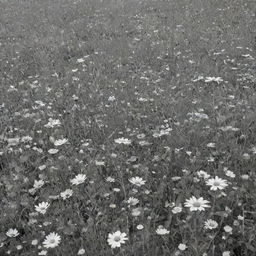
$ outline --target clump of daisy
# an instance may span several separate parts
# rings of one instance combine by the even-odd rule
[[[75,176],[76,177],[70,180],[70,181],[72,185],[78,185],[84,183],[84,182],[86,179],[87,178],[85,174],[79,174]]]
[[[121,247],[122,244],[125,244],[125,241],[128,240],[126,233],[121,233],[121,231],[117,231],[113,233],[108,235],[108,237],[107,241],[109,245],[110,245],[112,249],[113,248]]]
[[[219,189],[220,190],[226,189],[224,188],[228,186],[227,181],[227,180],[222,179],[217,176],[214,178],[209,179],[206,181],[206,185],[211,186],[210,190],[211,190],[215,191]]]
[[[162,226],[158,226],[157,230],[156,228],[156,233],[159,235],[165,235],[170,233],[170,231],[169,231],[165,228]]]
[[[41,202],[43,203],[39,203],[36,207],[35,205],[35,210],[40,213],[43,214],[45,214],[47,209],[50,205],[48,202]]]
[[[204,226],[205,229],[212,230],[217,228],[218,227],[218,223],[215,221],[211,219],[207,219],[209,220],[205,221]]]
[[[54,248],[58,246],[61,240],[60,236],[57,233],[54,232],[50,233],[50,234],[46,236],[45,240],[43,242],[43,246],[47,248]]]
[[[145,185],[146,181],[144,180],[140,177],[136,176],[137,177],[131,177],[133,178],[129,179],[129,182],[133,184],[134,185],[138,186],[139,187],[143,185]]]
[[[19,233],[17,229],[14,229],[10,228],[6,233],[7,236],[10,237],[16,237],[20,234]]]
[[[209,201],[203,199],[203,197],[197,198],[194,196],[190,197],[192,198],[186,200],[185,204],[185,208],[186,207],[190,208],[190,211],[205,211],[205,208],[211,207],[208,205]]]

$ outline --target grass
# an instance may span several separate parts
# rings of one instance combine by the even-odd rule
[[[145,1],[133,0],[88,0],[84,1],[66,0],[45,1],[33,0],[0,0],[0,167],[1,171],[0,188],[1,200],[0,223],[0,255],[96,255],[149,256],[154,255],[231,256],[256,255],[255,233],[256,201],[255,171],[256,139],[255,49],[256,5],[254,1],[232,0],[200,1],[196,0],[149,0]],[[193,196],[209,201],[203,211],[193,211],[184,204]],[[117,231],[129,238],[116,249],[106,240]],[[221,178],[220,189],[214,190],[208,183],[217,176]],[[46,236],[53,232],[58,235],[50,249]],[[210,219],[216,221],[217,225],[214,229],[205,228],[205,222]],[[134,184],[133,177],[141,177],[145,184]],[[41,202],[47,202],[49,207],[42,208]],[[79,179],[74,177],[79,174],[85,174]]]

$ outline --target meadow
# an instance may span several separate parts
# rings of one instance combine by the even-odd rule
[[[0,255],[30,256],[34,255],[67,256],[80,255],[95,256],[256,256],[256,110],[256,2],[252,0],[45,0],[0,0]]]

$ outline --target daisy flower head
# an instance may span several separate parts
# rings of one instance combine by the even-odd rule
[[[58,153],[59,150],[57,149],[51,148],[53,149],[49,149],[48,152],[48,153],[53,155],[57,153]]]
[[[186,244],[180,243],[178,247],[179,250],[181,251],[185,251],[187,248]]]
[[[35,180],[34,183],[33,187],[34,189],[38,189],[42,187],[45,183],[44,180]]]
[[[134,210],[133,208],[131,214],[133,217],[137,217],[141,215],[141,209],[139,208],[135,208]]]
[[[202,170],[201,170],[197,172],[198,177],[201,178],[206,179],[210,178],[210,175],[206,172]]]
[[[70,180],[70,181],[72,185],[78,185],[84,183],[84,182],[86,179],[87,178],[85,174],[79,174],[75,176],[76,177]]]
[[[20,234],[19,233],[17,229],[14,229],[10,228],[6,233],[7,236],[10,237],[16,237]]]
[[[33,239],[35,240],[32,240],[31,245],[36,246],[38,244],[38,240],[37,239]]]
[[[139,224],[139,226],[138,224],[136,228],[139,230],[141,230],[145,227],[141,224]]]
[[[20,250],[24,247],[22,245],[18,245],[16,246],[17,250]]]
[[[43,246],[47,248],[54,248],[58,246],[61,240],[60,236],[57,233],[54,232],[50,233],[50,234],[46,236],[45,240],[43,242]]]
[[[78,255],[84,255],[85,254],[85,250],[86,249],[83,248],[79,249],[79,250],[77,254]]]
[[[121,233],[121,231],[117,231],[113,233],[108,235],[108,237],[107,241],[109,245],[110,245],[112,249],[113,248],[121,247],[121,244],[125,244],[125,241],[128,240],[126,233]]]
[[[136,176],[137,177],[131,177],[133,178],[129,179],[129,182],[133,184],[134,185],[138,186],[139,187],[143,185],[145,185],[146,181],[144,180],[140,177]]]
[[[230,233],[231,235],[233,228],[228,225],[225,225],[227,226],[223,226],[225,227],[223,228],[226,233]]]
[[[172,209],[172,213],[175,214],[182,212],[182,207],[177,206]]]
[[[115,182],[115,179],[114,178],[109,176],[109,177],[106,178],[106,181],[111,183]]]
[[[129,197],[129,199],[127,201],[128,204],[134,206],[138,204],[139,202],[139,200],[138,199],[133,197]]]
[[[70,189],[66,189],[66,190],[60,193],[60,197],[61,196],[63,200],[67,200],[66,199],[71,197],[73,193],[74,192]]]
[[[47,209],[50,205],[48,202],[41,202],[43,203],[39,203],[36,207],[35,205],[35,210],[40,213],[43,214],[45,214]]]
[[[204,226],[205,229],[212,230],[217,228],[218,227],[218,223],[215,221],[211,219],[207,219],[209,220],[205,221]]]
[[[63,139],[59,139],[54,141],[54,145],[57,146],[61,146],[68,142],[69,141],[65,138]]]
[[[158,226],[157,230],[156,231],[157,234],[160,235],[165,235],[170,233],[170,231],[169,231],[165,228],[162,226]]]
[[[39,252],[38,251],[38,255],[43,256],[47,255],[47,250],[43,250]]]
[[[215,191],[219,189],[220,190],[226,189],[224,188],[228,186],[227,181],[227,180],[222,179],[217,176],[214,178],[209,179],[206,181],[206,185],[211,186],[210,190],[211,190]]]
[[[235,173],[229,170],[228,170],[225,172],[226,176],[227,176],[231,178],[235,178],[236,177]]]
[[[194,196],[190,197],[192,198],[186,200],[185,205],[185,207],[189,207],[190,209],[190,211],[205,211],[205,208],[211,207],[208,205],[209,201],[203,199],[203,197],[197,198]]]
[[[119,144],[130,145],[131,144],[131,140],[130,140],[127,138],[121,137],[123,138],[119,138],[114,140],[115,142],[115,143]]]

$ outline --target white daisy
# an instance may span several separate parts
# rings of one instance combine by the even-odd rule
[[[85,253],[85,249],[81,248],[81,250],[80,248],[77,254],[78,255],[84,255]]]
[[[20,250],[24,247],[22,245],[18,245],[16,246],[17,250]]]
[[[17,229],[14,229],[10,228],[6,233],[7,236],[10,237],[16,237],[20,234],[19,233]]]
[[[210,175],[206,172],[202,170],[201,170],[197,172],[197,175],[201,178],[207,179],[210,178]]]
[[[210,190],[211,190],[215,191],[219,189],[219,190],[223,190],[224,188],[228,186],[227,181],[218,177],[217,175],[215,178],[212,178],[206,181],[206,185],[211,186]]]
[[[109,96],[108,101],[112,102],[116,100],[115,96]]]
[[[75,176],[76,177],[70,180],[70,181],[72,185],[78,185],[84,183],[84,182],[86,179],[87,178],[85,174],[79,174]]]
[[[47,255],[47,251],[45,250],[43,250],[39,252],[38,255],[43,256]]]
[[[45,183],[44,180],[35,180],[34,183],[33,187],[35,188],[33,189],[38,189],[42,187]]]
[[[127,201],[128,204],[134,206],[138,204],[139,202],[140,201],[136,198],[132,197],[130,197]]]
[[[156,231],[157,234],[160,235],[165,235],[170,233],[170,231],[169,231],[165,228],[162,226],[158,226],[157,230]]]
[[[182,212],[182,207],[179,207],[177,206],[172,209],[172,213],[175,214]]]
[[[139,224],[139,226],[138,224],[136,228],[139,230],[141,230],[145,227],[141,224]]]
[[[225,227],[223,228],[225,232],[230,233],[232,233],[233,228],[228,225],[225,225],[227,226],[223,226]]]
[[[215,146],[215,143],[211,142],[207,144],[207,147],[210,148],[215,148],[216,144]]]
[[[227,176],[231,178],[235,178],[236,177],[235,173],[229,170],[228,170],[225,172],[226,176]]]
[[[53,248],[59,245],[59,244],[61,240],[60,236],[57,234],[53,232],[51,233],[50,234],[46,236],[45,240],[43,242],[44,247],[49,248]]]
[[[178,245],[178,249],[182,251],[186,250],[187,248],[186,244],[181,243]]]
[[[204,226],[205,230],[206,229],[212,230],[217,228],[218,227],[218,223],[215,221],[211,219],[207,219],[209,220],[205,221]]]
[[[63,200],[67,200],[66,199],[71,197],[73,193],[74,192],[70,189],[66,189],[66,190],[60,193],[60,197],[61,196]]]
[[[48,152],[50,154],[54,154],[58,153],[59,150],[57,149],[51,148],[53,149],[49,149]]]
[[[43,214],[45,214],[47,209],[50,205],[48,202],[41,202],[43,203],[39,203],[36,207],[35,205],[35,210],[40,213]]]
[[[126,240],[128,240],[126,233],[121,233],[121,231],[117,231],[113,233],[108,235],[108,237],[107,241],[109,245],[110,245],[112,249],[113,248],[121,247],[121,244],[124,244]]]
[[[137,177],[131,177],[133,178],[129,179],[129,182],[133,184],[134,185],[135,185],[139,187],[145,184],[147,182],[140,177],[136,176]]]
[[[208,205],[209,201],[203,199],[203,197],[198,198],[198,199],[194,196],[190,197],[192,198],[186,200],[185,205],[185,207],[189,207],[190,209],[190,211],[204,211],[205,209],[206,208],[211,206]]]
[[[126,138],[122,138],[124,137],[113,140],[116,142],[114,143],[127,145],[131,144],[131,140],[130,140]]]
[[[139,208],[134,208],[136,209],[132,209],[132,213],[131,213],[133,217],[137,217],[140,216],[141,212],[141,209]]]
[[[36,246],[38,244],[38,240],[37,239],[33,239],[35,240],[32,240],[31,244],[34,246]]]
[[[68,140],[65,138],[63,139],[55,140],[54,143],[55,146],[61,146],[65,144],[65,142],[66,144]]]
[[[115,182],[115,179],[109,176],[109,177],[106,178],[106,181],[111,183]]]

